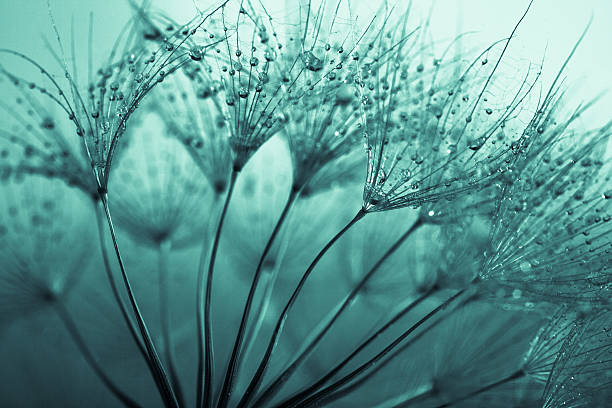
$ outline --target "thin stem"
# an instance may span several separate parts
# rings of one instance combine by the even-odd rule
[[[153,370],[153,375],[156,380],[157,386],[166,407],[171,408],[178,408],[178,404],[169,380],[167,375],[164,370],[158,354],[135,297],[121,256],[109,208],[107,195],[103,193],[100,198],[104,208],[114,248],[128,297],[141,335]]]
[[[86,362],[111,393],[127,407],[135,408],[142,407],[138,403],[121,391],[112,381],[93,356],[86,343],[80,333],[76,324],[64,304],[57,299],[54,303],[54,309],[76,345]]]
[[[423,401],[433,397],[436,395],[436,389],[432,388],[426,391],[422,392],[411,397],[394,406],[394,408],[407,408],[414,404],[423,402]]]
[[[424,224],[423,219],[419,217],[402,235],[379,259],[362,278],[343,301],[340,306],[326,324],[313,336],[310,342],[303,351],[277,378],[261,395],[255,402],[254,406],[262,406],[272,398],[281,388],[283,384],[287,381],[301,363],[307,358],[324,336],[331,328],[340,316],[348,307],[358,295],[363,288],[375,274],[388,258],[399,249],[402,245],[418,228]]]
[[[255,342],[264,323],[269,308],[272,302],[272,296],[282,265],[285,253],[289,245],[287,239],[282,240],[272,268],[269,272],[265,283],[264,290],[255,315],[254,323],[249,326],[249,331],[245,336],[244,345],[241,357],[246,361],[250,355],[255,345]]]
[[[112,291],[118,306],[125,321],[134,340],[144,359],[151,370],[152,368],[142,341],[138,333],[135,325],[127,310],[127,308],[118,290],[118,288],[113,275],[106,246],[104,242],[103,219],[104,215],[102,213],[103,211],[98,204],[98,200],[94,200],[96,218],[100,247],[107,276]]]
[[[434,293],[436,289],[432,288],[427,292],[423,294],[400,309],[395,315],[379,328],[356,348],[343,360],[311,386],[285,401],[280,405],[289,407],[303,406],[299,403],[313,394],[321,387],[332,378],[350,362],[380,336],[384,332],[390,327]]]
[[[160,319],[165,358],[173,388],[174,388],[179,406],[184,406],[184,400],[183,393],[173,353],[173,344],[171,332],[170,321],[169,284],[168,273],[169,273],[168,264],[171,247],[171,241],[167,240],[160,242],[158,250],[158,264],[159,268],[158,273],[159,309]]]
[[[362,377],[348,386],[336,392],[326,399],[328,402],[345,396],[349,394],[353,391],[361,388],[366,381],[374,374],[384,368],[390,362],[394,361],[395,357],[409,348],[431,330],[453,315],[452,313],[447,313],[416,334],[407,341],[398,349],[391,354],[387,356],[386,360],[378,362],[375,367],[370,370],[367,375]],[[419,394],[413,396],[396,406],[398,407],[407,407],[420,400],[435,396],[437,392],[436,388],[432,388]],[[453,312],[472,300],[468,298],[463,300],[453,311]]]
[[[399,336],[391,343],[372,358],[348,374],[327,387],[306,399],[300,406],[310,406],[320,401],[353,379],[376,365],[377,362],[390,352],[415,330],[438,313],[448,307],[451,303],[462,295],[468,289],[465,288],[458,291],[447,299],[441,304],[431,311]]]
[[[522,370],[518,370],[512,374],[496,382],[490,384],[486,386],[480,388],[464,396],[454,400],[438,406],[437,408],[444,408],[449,407],[459,402],[467,400],[492,389],[504,384],[523,377],[527,374]]]
[[[295,201],[299,194],[299,190],[292,188],[285,205],[277,222],[269,238],[262,254],[259,260],[251,285],[241,319],[240,324],[231,355],[225,377],[219,401],[217,407],[225,408],[230,400],[231,396],[233,381],[238,372],[238,358],[243,342],[248,319],[251,309],[257,287],[258,287],[265,260],[273,245],[277,236],[281,229]]]
[[[261,382],[273,351],[276,346],[279,337],[288,315],[289,311],[295,302],[297,298],[308,278],[318,263],[326,253],[334,244],[338,239],[367,214],[366,210],[361,208],[352,220],[347,223],[321,250],[315,257],[311,264],[306,270],[281,313],[278,319],[270,340],[262,360],[259,365],[256,372],[238,405],[240,407],[246,406],[258,388]]]
[[[213,399],[212,392],[213,357],[212,336],[212,324],[210,315],[211,307],[212,284],[215,261],[223,225],[236,182],[239,170],[234,169],[231,174],[228,189],[216,230],[215,237],[212,245],[206,280],[206,289],[203,288],[204,280],[204,262],[202,262],[205,250],[204,246],[198,274],[197,299],[198,343],[197,402],[197,408],[210,407]]]

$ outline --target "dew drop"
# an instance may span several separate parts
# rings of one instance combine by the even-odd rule
[[[323,68],[323,61],[318,58],[310,51],[307,51],[303,53],[303,58],[306,69],[307,69],[314,72],[319,71]]]
[[[469,150],[477,151],[483,146],[486,141],[486,137],[478,137],[467,141],[469,142],[467,143]]]
[[[42,128],[50,130],[54,129],[55,125],[53,120],[49,117],[45,117],[42,122],[41,125]]]
[[[195,61],[201,61],[203,56],[201,49],[197,48],[199,47],[194,47],[190,50],[189,54],[190,58]]]
[[[521,271],[526,273],[531,271],[532,269],[532,264],[527,261],[521,261],[519,265],[519,267]]]

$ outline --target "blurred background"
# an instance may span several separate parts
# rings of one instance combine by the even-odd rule
[[[607,0],[586,0],[578,2],[567,0],[534,0],[528,14],[517,32],[509,57],[516,61],[544,62],[543,84],[550,83],[592,17],[592,24],[585,38],[568,67],[566,84],[577,103],[612,89],[612,77],[609,70],[612,60],[609,52],[609,45],[612,38],[612,3]],[[462,39],[466,47],[483,48],[495,41],[506,37],[528,6],[529,1],[479,0],[412,0],[414,26],[431,15],[430,28],[434,40],[443,43],[454,38],[459,33],[471,32]],[[50,9],[54,16],[61,38],[69,45],[70,33],[74,31],[78,49],[85,53],[89,21],[89,13],[93,13],[94,46],[94,61],[102,58],[131,14],[128,0],[49,0]],[[45,46],[43,36],[56,45],[46,0],[29,0],[17,2],[5,0],[0,2],[0,47],[18,49],[26,54],[36,56],[37,60],[47,66],[55,63]],[[151,7],[162,9],[178,22],[185,21],[194,16],[196,8],[205,9],[216,3],[208,0],[178,0],[174,1],[152,0]],[[600,124],[607,120],[612,95],[606,94],[599,105],[585,115],[583,119],[591,125]],[[296,11],[296,2],[288,0],[262,0],[272,15],[279,19],[286,13]],[[384,2],[376,1],[353,1],[354,13],[365,21]]]
[[[500,68],[514,78],[531,63],[542,64],[542,93],[546,91],[591,19],[591,26],[563,75],[570,108],[601,94],[600,102],[578,119],[591,129],[610,120],[612,80],[609,47],[612,40],[612,3],[608,0],[535,0],[516,34]],[[42,315],[10,330],[9,334],[0,331],[0,406],[44,406],[50,401],[66,401],[66,395],[72,396],[65,406],[82,406],[97,401],[96,407],[115,403],[81,360],[64,358],[74,352],[74,347],[53,317]],[[53,20],[66,54],[70,56],[73,42],[78,67],[87,70],[89,22],[93,31],[92,65],[99,66],[133,12],[127,0],[26,0],[20,1],[0,0],[0,48],[17,50],[33,58],[59,77],[63,74],[49,47],[59,50]],[[228,251],[218,266],[227,284],[217,286],[215,312],[220,323],[216,335],[221,339],[231,335],[237,316],[234,299],[248,290],[248,275],[285,200],[290,178],[290,165],[285,143],[274,138],[257,153],[237,185],[238,193],[232,203],[221,252]],[[85,199],[73,205],[72,218],[82,217],[91,228],[78,237],[88,242],[91,257],[82,290],[71,302],[85,336],[117,380],[148,406],[159,404],[151,381],[121,322],[119,313],[113,306],[101,269],[101,260],[89,201]],[[413,0],[413,26],[428,24],[431,38],[440,53],[462,32],[461,46],[472,53],[507,37],[529,5],[528,1],[454,0]],[[329,235],[348,220],[360,202],[362,188],[360,180],[347,188],[325,196],[309,198],[296,212],[296,223],[302,219],[310,221],[297,227],[289,247],[277,249],[287,254],[283,268],[300,272]],[[335,261],[350,263],[340,265],[349,273],[342,275],[336,285],[327,285],[316,278],[308,293],[317,295],[322,310],[349,287],[374,255],[366,251],[372,242],[361,242],[368,231],[370,236],[383,237],[375,249],[385,248],[415,216],[415,211],[409,207],[386,218],[377,214],[350,234],[345,243],[337,246],[322,266],[336,267]],[[194,381],[193,290],[200,245],[171,254],[173,319],[180,364],[190,368],[183,373],[190,391]],[[119,235],[127,265],[135,277],[137,294],[155,333],[159,330],[157,319],[157,251],[132,240],[124,230]],[[441,335],[455,336],[466,326],[474,328],[483,319],[494,323],[491,332],[509,322],[520,340],[513,345],[500,344],[497,356],[505,361],[512,348],[526,345],[533,327],[532,321],[514,324],[522,318],[506,317],[496,309],[469,310],[450,326],[441,328]],[[399,268],[426,269],[429,262],[436,262],[438,251],[432,244],[439,232],[435,227],[428,227],[411,242],[409,249],[388,266],[390,276]],[[450,346],[435,348],[422,344],[423,355],[413,361],[398,361],[396,371],[422,374],[423,367],[443,367],[453,350]],[[179,23],[192,18],[198,9],[209,9],[214,3],[200,0],[152,0],[150,7],[161,9]],[[404,283],[388,278],[382,286],[369,288],[375,301],[362,306],[363,315],[376,316],[378,309],[402,298]],[[279,362],[294,352],[309,325],[298,319],[296,324],[290,323],[278,357]],[[284,16],[297,11],[297,0],[263,0],[272,16],[281,23]],[[353,0],[353,10],[364,26],[382,4],[381,0]],[[319,364],[331,358],[335,347],[344,346],[340,334],[316,358],[306,364],[303,375],[317,372]],[[470,355],[489,340],[479,327],[466,333],[462,353]],[[33,188],[68,196],[75,192],[59,182],[35,184]],[[0,64],[19,73],[21,61],[0,59]],[[144,131],[152,137],[163,137],[155,130],[156,122],[145,122]],[[363,261],[345,255],[363,245]],[[338,326],[338,333],[347,327],[354,329],[354,320]],[[403,379],[419,386],[419,377]],[[291,287],[293,275],[280,284]],[[395,385],[385,379],[381,382],[390,388]]]

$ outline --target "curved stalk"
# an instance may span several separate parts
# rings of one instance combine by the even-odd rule
[[[424,224],[423,219],[419,217],[405,233],[395,242],[391,246],[379,259],[362,278],[333,314],[326,324],[313,336],[310,342],[299,356],[294,359],[293,361],[261,395],[255,402],[254,406],[262,406],[266,403],[280,390],[282,386],[291,376],[299,366],[312,352],[324,336],[331,328],[340,316],[352,303],[359,293],[389,257],[398,250],[405,241],[420,227]]]
[[[197,399],[196,404],[198,408],[206,407],[210,407],[213,399],[212,392],[212,386],[213,364],[214,360],[212,342],[212,324],[210,316],[212,289],[212,283],[215,261],[223,225],[239,172],[239,170],[234,169],[231,174],[227,193],[217,226],[215,236],[211,250],[206,281],[206,286],[205,291],[203,286],[204,282],[204,255],[206,251],[204,243],[202,252],[202,256],[198,273],[197,294],[196,292],[197,302],[198,342],[198,368],[196,384],[197,390]]]
[[[121,257],[114,227],[112,221],[112,219],[108,205],[108,199],[106,194],[101,194],[101,200],[105,213],[115,252],[119,265],[125,288],[141,335],[153,370],[153,374],[156,380],[157,386],[166,407],[171,408],[178,408],[177,400],[167,375],[165,372],[158,354],[135,297]]]
[[[165,358],[173,388],[174,388],[179,406],[184,406],[184,399],[181,385],[173,354],[173,344],[170,323],[170,315],[168,268],[168,264],[171,247],[171,241],[168,240],[160,242],[158,250],[158,264],[159,268],[158,272],[159,310],[160,319]]]
[[[449,407],[455,404],[469,399],[499,386],[523,377],[527,374],[523,370],[519,370],[500,380],[478,389],[464,396],[457,399],[438,406],[437,408],[444,408]]]
[[[145,349],[134,323],[127,310],[127,308],[119,292],[117,285],[113,276],[106,246],[104,242],[103,225],[103,215],[96,199],[94,201],[96,218],[100,247],[107,276],[113,295],[124,319],[129,329],[130,333],[142,355],[145,361],[152,371],[152,368]]]
[[[428,320],[447,307],[464,293],[468,289],[465,288],[458,291],[447,299],[441,304],[427,314],[405,331],[376,355],[348,374],[322,390],[312,395],[301,403],[300,406],[311,406],[319,402],[349,382],[354,378],[365,372],[372,367],[396,347],[415,330],[428,321]]]
[[[258,304],[254,321],[249,327],[249,331],[245,335],[244,345],[241,359],[247,360],[255,344],[255,341],[263,325],[269,307],[272,302],[272,294],[274,290],[279,273],[281,269],[285,253],[287,249],[289,240],[285,239],[286,240],[281,240],[281,244],[275,260],[273,268],[270,270],[268,278],[264,285],[264,292]]]
[[[303,274],[299,282],[281,313],[278,319],[270,340],[262,360],[259,365],[256,372],[238,405],[240,407],[246,406],[254,395],[260,384],[263,379],[264,374],[283,327],[287,319],[289,310],[291,309],[308,278],[318,263],[321,259],[340,237],[367,214],[366,210],[361,208],[351,221],[350,221],[323,247]]]
[[[299,191],[292,188],[288,198],[279,218],[267,242],[263,252],[260,258],[254,275],[243,311],[239,327],[227,369],[219,401],[217,407],[225,408],[230,400],[231,396],[233,381],[238,372],[238,357],[243,342],[248,319],[251,309],[257,287],[258,287],[265,260],[274,243],[276,238],[289,214],[293,204],[299,195]]]
[[[65,306],[61,301],[58,300],[54,302],[54,309],[70,335],[86,362],[110,392],[127,407],[134,408],[142,407],[138,403],[121,391],[113,382],[98,363],[89,349],[85,341],[81,335],[76,324]]]
[[[436,390],[432,388],[428,389],[428,390],[412,396],[398,404],[394,405],[394,408],[407,408],[417,403],[421,403],[426,400],[435,396],[436,394]]]
[[[395,315],[379,328],[356,348],[343,360],[311,386],[295,395],[281,404],[282,406],[291,407],[302,406],[301,402],[312,395],[327,382],[332,378],[360,353],[374,341],[384,332],[404,316],[432,295],[437,289],[433,288],[400,309]]]
[[[439,318],[408,340],[398,349],[391,354],[383,361],[378,362],[368,373],[352,383],[348,386],[332,394],[325,400],[332,401],[341,398],[351,393],[352,391],[360,389],[367,380],[374,374],[382,369],[398,355],[407,349],[426,334],[432,329],[440,324],[454,314],[448,313]],[[413,404],[436,395],[437,391],[435,388],[431,388],[419,394],[413,395],[409,398],[395,405],[396,408],[407,408]],[[454,311],[472,300],[469,298],[464,300],[452,311]]]

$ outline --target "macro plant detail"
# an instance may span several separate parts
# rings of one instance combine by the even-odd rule
[[[348,0],[287,0],[281,5],[262,0],[192,1],[187,19],[165,2],[121,0],[125,18],[109,41],[94,12],[75,18],[66,26],[61,1],[40,1],[50,31],[42,40],[45,56],[7,46],[0,48],[0,283],[0,340],[4,364],[2,406],[329,407],[606,407],[612,390],[612,198],[610,142],[612,128],[603,93],[575,98],[569,73],[599,16],[586,20],[571,42],[551,45],[563,49],[561,61],[549,64],[545,53],[520,57],[517,46],[539,0],[527,2],[504,24],[504,35],[476,45],[465,26],[446,38],[436,38],[436,21],[444,9],[385,1],[363,4]],[[596,125],[587,117],[601,110],[605,119]]]

